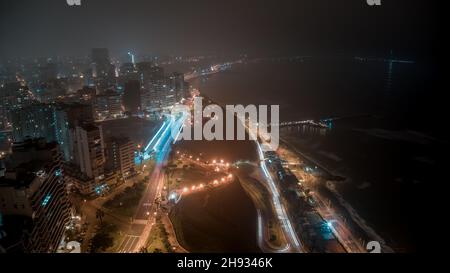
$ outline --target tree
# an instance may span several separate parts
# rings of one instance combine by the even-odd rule
[[[102,232],[97,234],[91,239],[92,247],[91,251],[94,253],[96,253],[100,251],[104,251],[109,248],[113,246],[113,238],[107,233],[102,233]]]
[[[147,248],[143,247],[142,246],[139,252],[140,253],[148,253],[148,252]]]
[[[154,253],[162,253],[162,250],[158,248],[155,248],[153,252]]]
[[[105,214],[104,213],[101,209],[98,209],[96,212],[96,218],[99,219],[101,224],[103,224],[103,218]]]
[[[110,224],[102,223],[99,228],[97,234],[92,238],[91,243],[92,245],[91,252],[95,253],[97,252],[101,252],[106,250],[114,245],[114,240],[110,233],[117,231],[117,226]]]

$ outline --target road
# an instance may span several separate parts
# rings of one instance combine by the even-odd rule
[[[140,237],[135,235],[126,235],[124,239],[119,247],[119,253],[128,253],[133,252],[135,246]]]
[[[348,253],[364,253],[368,251],[365,248],[352,232],[349,227],[349,223],[345,221],[333,207],[330,207],[327,203],[317,191],[314,191],[313,194],[316,201],[316,207],[315,209],[326,222],[329,223],[329,226],[336,238]],[[295,162],[305,161],[309,163],[313,162],[315,166],[316,164],[308,158],[306,158],[294,147],[285,140],[282,140],[283,142],[293,155],[284,154],[284,155],[279,154],[280,158],[291,162],[293,157]],[[317,178],[312,174],[307,174],[303,170],[299,172],[301,177],[297,176],[297,170],[292,173],[299,178],[305,178],[311,185],[318,182],[313,182]],[[333,176],[332,173],[320,166],[319,167],[321,172],[325,173],[329,176]]]
[[[264,218],[260,209],[257,209],[258,235],[257,233],[258,244],[262,251],[266,253],[287,253],[291,251],[291,246],[288,242],[283,248],[278,249],[273,247],[266,242],[270,242],[270,235],[267,229],[264,224]]]
[[[230,69],[231,66],[237,63],[242,63],[242,60],[238,60],[236,61],[223,63],[211,65],[210,67],[202,69],[199,71],[194,71],[187,73],[185,73],[184,77],[186,81],[187,81],[203,76],[215,74],[220,72],[223,71]]]
[[[257,132],[252,132],[248,126],[244,122],[245,127],[252,139],[254,139],[257,146],[260,163],[260,167],[263,173],[268,186],[269,191],[272,197],[272,201],[279,221],[284,231],[286,240],[287,240],[290,246],[290,252],[305,252],[304,248],[294,229],[289,217],[281,201],[281,197],[278,189],[273,179],[271,174],[268,170],[262,148],[257,136]]]
[[[165,128],[161,133],[157,133],[158,138],[154,141],[155,159],[155,166],[153,171],[149,178],[149,182],[137,209],[130,232],[126,237],[119,250],[119,252],[129,253],[132,252],[139,252],[142,247],[145,247],[152,228],[155,224],[158,211],[158,205],[155,201],[160,197],[164,182],[164,167],[167,163],[168,156],[171,150],[172,138],[172,130],[179,130],[183,123],[186,115],[184,115],[176,120],[171,116],[169,121],[170,125]]]
[[[333,233],[338,240],[348,253],[366,253],[367,251],[359,242],[353,235],[351,231],[347,227],[347,226],[344,222],[334,210],[326,205],[326,204],[319,195],[315,194],[315,199],[317,203],[316,209],[322,217],[325,220],[330,223],[330,227]]]

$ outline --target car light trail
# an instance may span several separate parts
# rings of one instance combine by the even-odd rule
[[[157,150],[158,148],[158,146],[161,142],[166,136],[167,133],[171,126],[170,125],[172,124],[173,120],[171,120],[168,124],[168,125],[164,131],[161,135],[158,140],[154,146],[154,150]]]
[[[178,132],[174,139],[173,144],[176,144],[181,133],[183,129],[183,125],[186,119],[186,113],[183,112],[182,117],[177,121],[177,125],[175,127],[179,126]]]
[[[151,140],[148,144],[144,150],[147,151],[151,145],[157,137],[161,131],[162,131],[166,124],[166,122],[163,123],[163,124]]]
[[[267,168],[262,148],[257,138],[255,136],[255,143],[257,144],[260,160],[260,165],[267,179],[270,190],[272,194],[272,199],[278,218],[282,224],[282,226],[285,231],[289,236],[293,242],[295,247],[298,251],[302,252],[302,248],[296,233],[295,232],[285,210],[280,201],[280,196],[274,181]],[[248,130],[248,131],[253,137],[254,134]]]

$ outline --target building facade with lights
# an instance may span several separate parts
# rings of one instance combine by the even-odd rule
[[[64,234],[66,226],[70,219],[70,210],[71,206],[68,197],[62,164],[62,156],[56,143],[48,143],[43,139],[33,139],[18,143],[14,143],[12,147],[12,153],[6,160],[6,166],[0,178],[0,207],[2,215],[7,219],[18,217],[24,219],[21,233],[16,239],[15,246],[20,246],[21,251],[35,253],[48,253],[55,252]],[[5,227],[9,220],[4,220]]]
[[[107,154],[106,168],[107,168],[116,172],[123,178],[129,177],[134,171],[135,164],[134,162],[135,148],[135,144],[127,138],[110,138],[106,144],[106,156]]]

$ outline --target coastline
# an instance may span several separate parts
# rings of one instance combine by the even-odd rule
[[[392,253],[394,251],[378,233],[370,226],[367,223],[360,215],[357,210],[352,207],[352,206],[342,195],[336,188],[336,183],[345,183],[349,178],[344,174],[329,170],[312,157],[304,154],[286,140],[280,138],[281,142],[297,155],[300,158],[304,161],[312,163],[320,168],[319,169],[327,174],[328,178],[325,179],[324,188],[321,189],[323,194],[327,195],[326,191],[332,194],[333,201],[330,200],[332,204],[332,206],[338,208],[340,214],[346,215],[346,219],[351,218],[351,221],[361,229],[361,231],[355,231],[358,233],[365,232],[365,242],[372,241],[374,240],[380,243],[384,252]],[[326,197],[332,199],[328,196]]]
[[[398,101],[394,95],[384,97],[380,100],[374,100],[386,91],[382,84],[385,79],[385,68],[377,63],[345,63],[343,67],[348,88],[342,89],[342,78],[334,78],[336,69],[322,71],[323,63],[311,62],[270,64],[253,66],[247,64],[233,66],[232,70],[203,79],[190,81],[194,87],[200,90],[203,97],[216,99],[224,104],[249,104],[280,105],[282,114],[279,120],[288,121],[304,120],[312,118],[343,117],[351,116],[355,113],[371,113],[354,119],[339,120],[334,123],[330,134],[315,136],[313,131],[290,130],[301,135],[298,141],[285,137],[300,150],[302,155],[329,171],[339,182],[335,183],[335,188],[343,199],[357,212],[367,226],[371,227],[396,252],[415,251],[422,243],[421,230],[414,219],[415,211],[422,210],[422,206],[414,200],[428,187],[426,181],[434,180],[438,161],[434,154],[440,153],[439,147],[432,143],[412,142],[404,137],[402,123],[398,124],[399,120],[391,117],[396,113],[409,112],[400,105],[393,110],[389,107]],[[396,71],[402,78],[415,72],[400,67]],[[393,135],[373,135],[372,128],[380,128]],[[395,92],[401,92],[405,89],[399,77]],[[324,87],[319,79],[330,76],[330,84]],[[354,73],[361,73],[371,78],[354,78]],[[360,92],[363,86],[367,92]],[[283,90],[277,89],[283,85]],[[301,89],[308,86],[307,90]]]
[[[280,142],[286,146],[300,158],[304,161],[317,166],[319,170],[325,174],[325,181],[320,190],[320,194],[327,197],[326,198],[332,205],[333,209],[338,211],[338,215],[341,215],[345,222],[350,221],[352,224],[350,229],[359,238],[358,243],[364,246],[369,242],[376,241],[380,243],[384,252],[389,253],[393,253],[394,251],[389,245],[384,238],[381,237],[360,215],[357,210],[352,207],[352,206],[335,187],[335,183],[346,183],[349,178],[343,173],[333,170],[332,170],[314,158],[300,151],[292,144],[287,140],[280,137]],[[219,103],[215,100],[201,92],[200,91],[200,96],[204,98],[207,102],[216,104],[223,108],[225,108],[223,104]],[[254,153],[258,153],[256,149]]]

